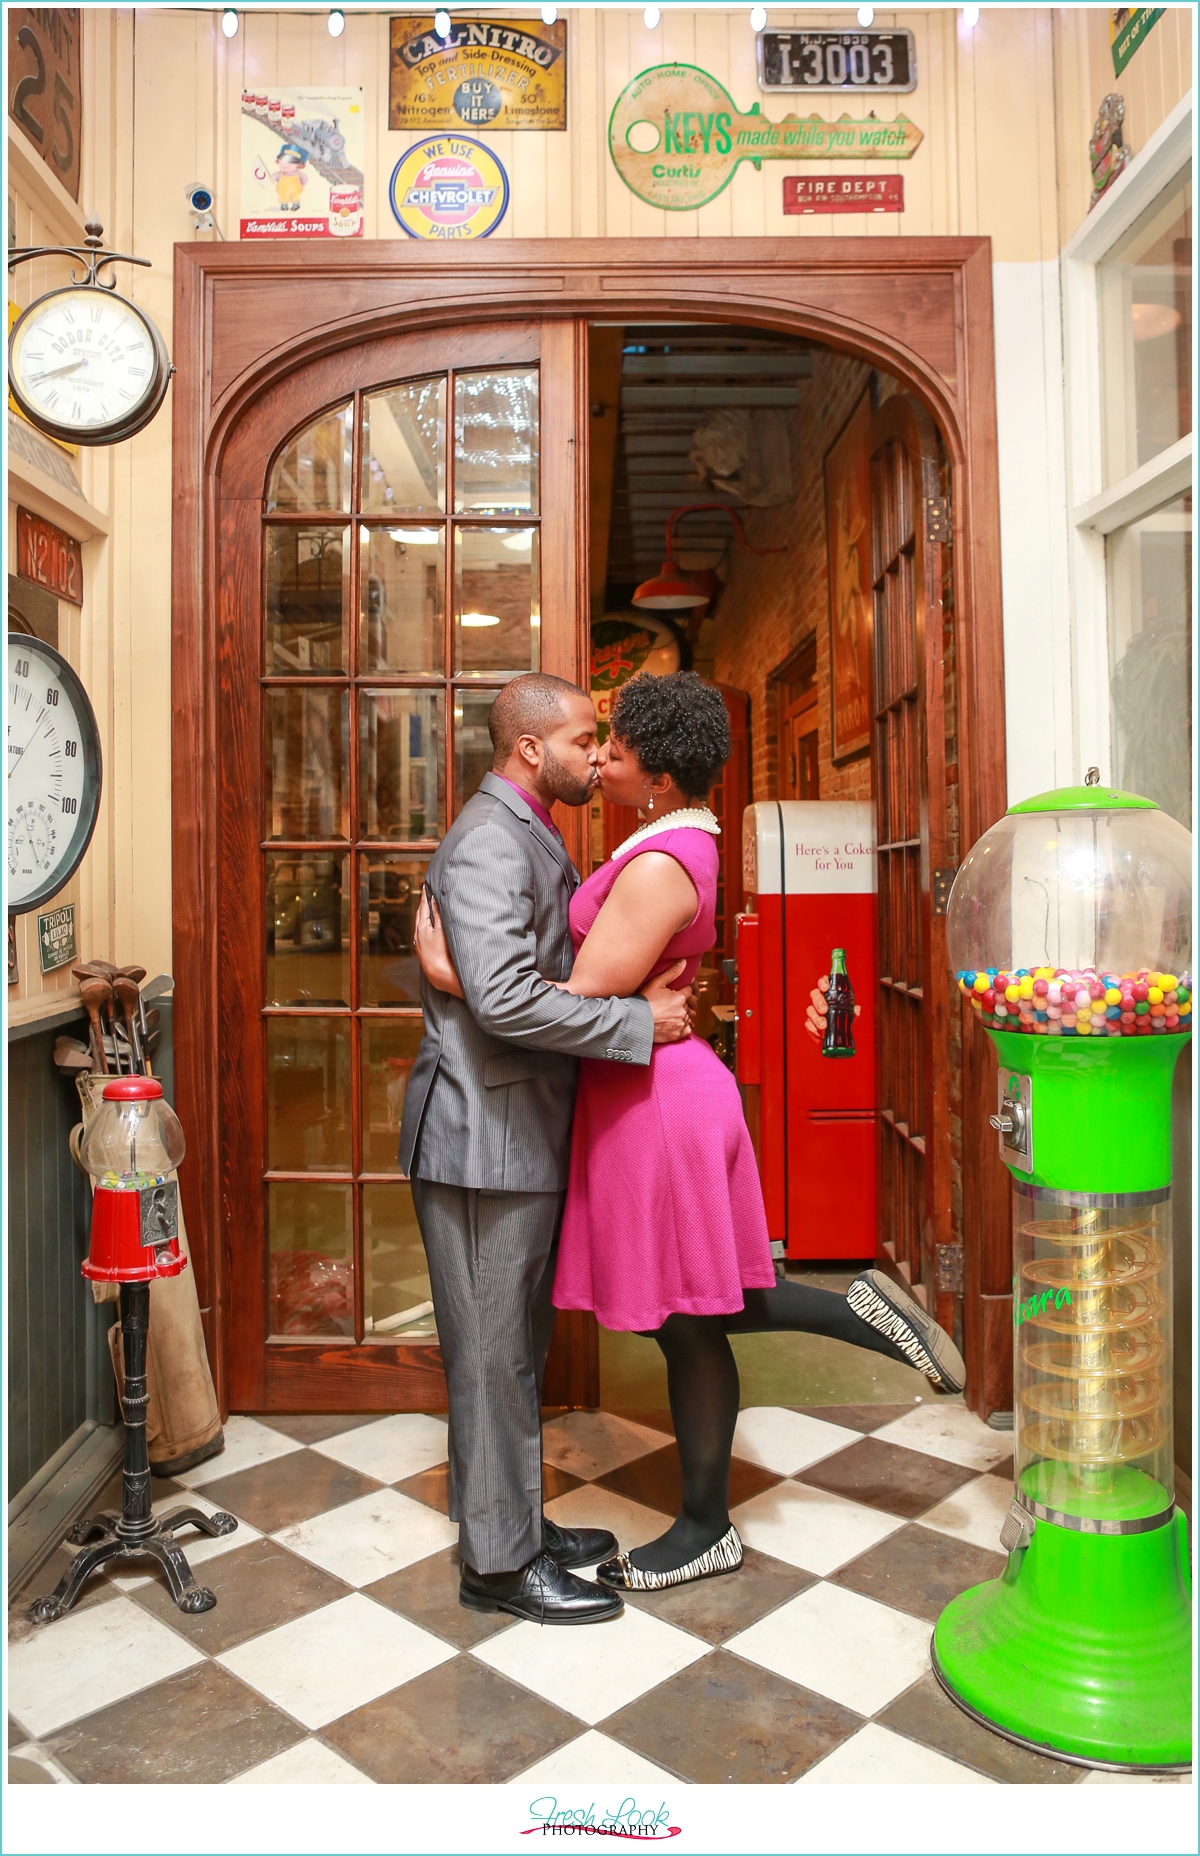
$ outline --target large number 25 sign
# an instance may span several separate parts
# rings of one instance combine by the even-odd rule
[[[75,200],[79,196],[81,123],[81,32],[79,8],[29,8],[13,6],[5,8],[8,26],[9,114],[52,172]]]

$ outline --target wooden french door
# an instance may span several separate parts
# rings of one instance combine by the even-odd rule
[[[886,399],[873,422],[871,445],[874,712],[872,750],[877,835],[879,948],[878,1157],[881,1250],[949,1330],[962,1278],[947,1251],[952,1239],[949,1110],[948,1008],[944,920],[935,910],[933,874],[946,864],[947,817],[943,645],[943,543],[948,537],[948,511],[942,495],[937,436],[926,410],[906,395]]]
[[[505,679],[538,667],[579,680],[575,424],[577,340],[573,325],[532,321],[376,339],[297,369],[245,413],[228,446],[219,479],[220,657],[219,1043],[223,1182],[230,1260],[229,1400],[234,1409],[390,1410],[446,1404],[425,1260],[408,1184],[395,1158],[404,1096],[422,1029],[412,932],[424,873],[442,835],[491,762],[486,712]]]

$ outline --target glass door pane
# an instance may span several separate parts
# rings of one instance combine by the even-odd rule
[[[268,1242],[268,1326],[276,1342],[419,1343],[436,1339],[424,1253],[397,1152],[404,1099],[423,1029],[413,929],[432,850],[492,760],[486,715],[504,681],[540,663],[540,477],[537,367],[443,374],[374,387],[321,414],[282,447],[269,473],[263,512],[263,754],[262,888],[266,921],[262,1041],[266,1110],[264,1173]]]

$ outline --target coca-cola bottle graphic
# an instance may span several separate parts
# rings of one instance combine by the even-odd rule
[[[855,1053],[853,1030],[854,1018],[854,993],[846,968],[844,948],[833,948],[831,955],[827,995],[828,1017],[821,1049],[822,1056],[835,1058],[852,1057]]]

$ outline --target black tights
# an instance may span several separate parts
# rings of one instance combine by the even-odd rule
[[[666,1361],[670,1405],[682,1473],[682,1511],[665,1535],[629,1554],[634,1565],[646,1571],[669,1571],[684,1565],[718,1541],[729,1527],[728,1497],[731,1450],[739,1406],[739,1378],[729,1334],[794,1331],[826,1335],[910,1364],[892,1343],[852,1312],[843,1294],[794,1282],[784,1282],[769,1290],[745,1289],[743,1310],[736,1314],[714,1316],[670,1315],[660,1328],[646,1336],[656,1340]]]

